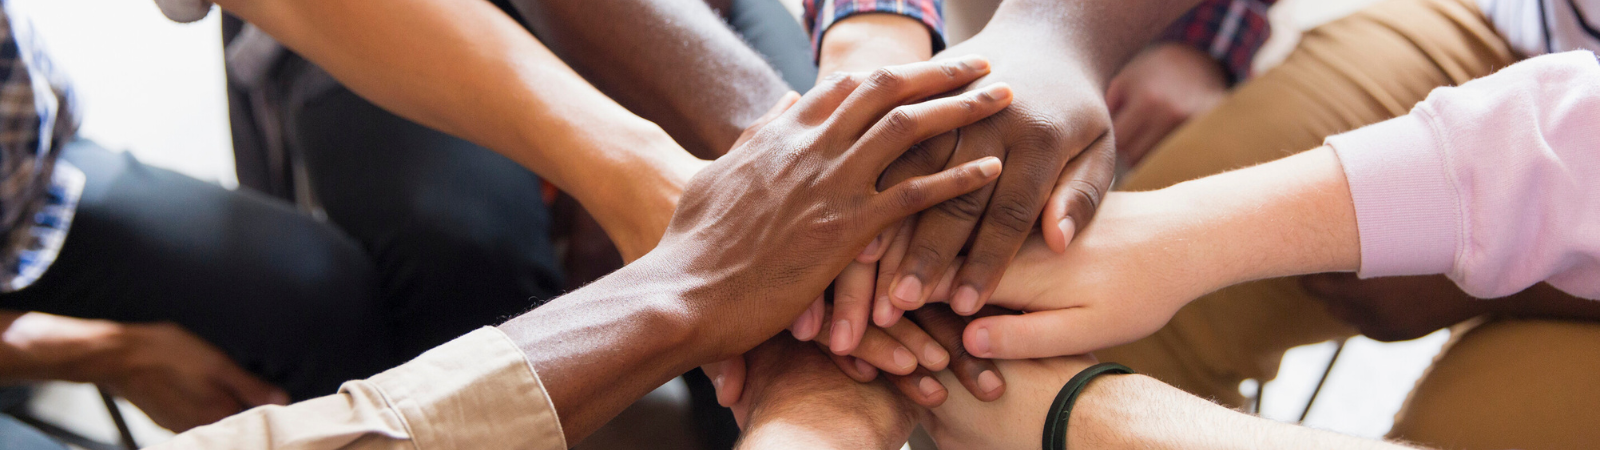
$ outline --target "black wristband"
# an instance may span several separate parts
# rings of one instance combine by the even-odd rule
[[[1067,441],[1067,428],[1070,412],[1076,400],[1088,383],[1098,376],[1109,373],[1131,374],[1136,373],[1131,369],[1118,363],[1100,363],[1082,371],[1069,380],[1055,398],[1047,415],[1042,441],[1042,450],[1065,450]]]

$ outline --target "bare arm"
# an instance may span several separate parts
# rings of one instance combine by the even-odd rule
[[[691,151],[708,159],[727,152],[743,130],[790,89],[766,61],[734,34],[703,0],[602,0],[574,1],[513,0],[534,31],[560,56],[606,93],[640,115],[658,124]]]
[[[1325,449],[1329,450],[1402,449],[1409,447],[1277,422],[1234,411],[1142,375],[1104,375],[1089,382],[1068,414],[1066,448],[1213,449],[1266,448]],[[1090,355],[1032,360],[996,361],[1007,374],[1013,393],[992,402],[982,402],[958,390],[951,393],[950,400],[924,417],[923,424],[942,450],[1039,448],[1046,418],[1055,397],[1071,377],[1096,362]]]
[[[1149,377],[1139,375],[1106,376],[1093,381],[1076,403],[1068,425],[1068,448],[1115,448],[1182,449],[1290,448],[1313,450],[1397,450],[1415,448],[1394,443],[1355,437],[1332,432],[1278,422],[1242,413],[1199,398]]]
[[[635,257],[656,244],[684,185],[700,163],[681,149],[659,127],[632,114],[594,89],[503,13],[487,2],[453,2],[441,0],[400,0],[380,2],[353,0],[222,0],[219,5],[264,29],[289,47],[320,65],[358,94],[402,116],[496,150],[570,192],[591,211],[626,253]]]

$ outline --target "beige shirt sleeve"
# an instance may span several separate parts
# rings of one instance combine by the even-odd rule
[[[426,352],[414,360],[365,380],[345,382],[338,393],[286,406],[267,406],[255,408],[211,425],[191,430],[153,448],[256,449],[485,449],[506,448],[552,450],[567,448],[557,414],[534,370],[513,342],[496,328],[483,328]]]

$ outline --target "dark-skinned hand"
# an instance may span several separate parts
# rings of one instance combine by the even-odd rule
[[[973,315],[988,301],[1006,267],[1042,217],[1042,228],[1050,247],[1062,252],[1079,227],[1087,223],[1113,180],[1116,156],[1102,81],[1071,58],[1042,56],[1063,54],[1069,51],[1016,32],[988,31],[936,55],[936,61],[966,54],[983,54],[991,60],[995,70],[966,89],[979,89],[994,83],[1007,82],[1018,94],[1010,107],[986,119],[923,142],[901,157],[884,175],[883,184],[989,157],[1003,158],[1009,168],[997,183],[944,203],[883,231],[835,283],[836,316],[828,320],[846,330],[834,343],[834,352],[851,352],[862,334],[868,317],[880,327],[892,326],[905,311],[919,308],[929,300],[936,279],[962,255],[966,256],[953,281],[952,310],[963,315]]]
[[[833,78],[787,108],[782,105],[728,154],[697,174],[690,183],[658,250],[661,257],[673,259],[688,285],[705,288],[704,301],[685,308],[707,308],[694,312],[726,318],[717,336],[728,343],[719,347],[728,358],[772,336],[770,331],[794,322],[840,271],[885,228],[907,216],[992,182],[1002,171],[997,158],[974,161],[936,174],[913,178],[881,190],[876,185],[887,166],[916,143],[995,114],[1011,102],[1011,90],[1003,85],[918,103],[913,103],[963,86],[988,72],[988,62],[975,57],[954,61],[916,63],[882,69],[867,76],[846,75]]]

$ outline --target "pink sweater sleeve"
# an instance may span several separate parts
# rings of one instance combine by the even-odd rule
[[[1469,294],[1486,299],[1514,294],[1544,280],[1571,295],[1600,300],[1600,63],[1590,52],[1570,52],[1534,58],[1458,87],[1436,89],[1408,115],[1329,138],[1327,142],[1339,156],[1348,179],[1358,219],[1362,278],[1445,273]]]

